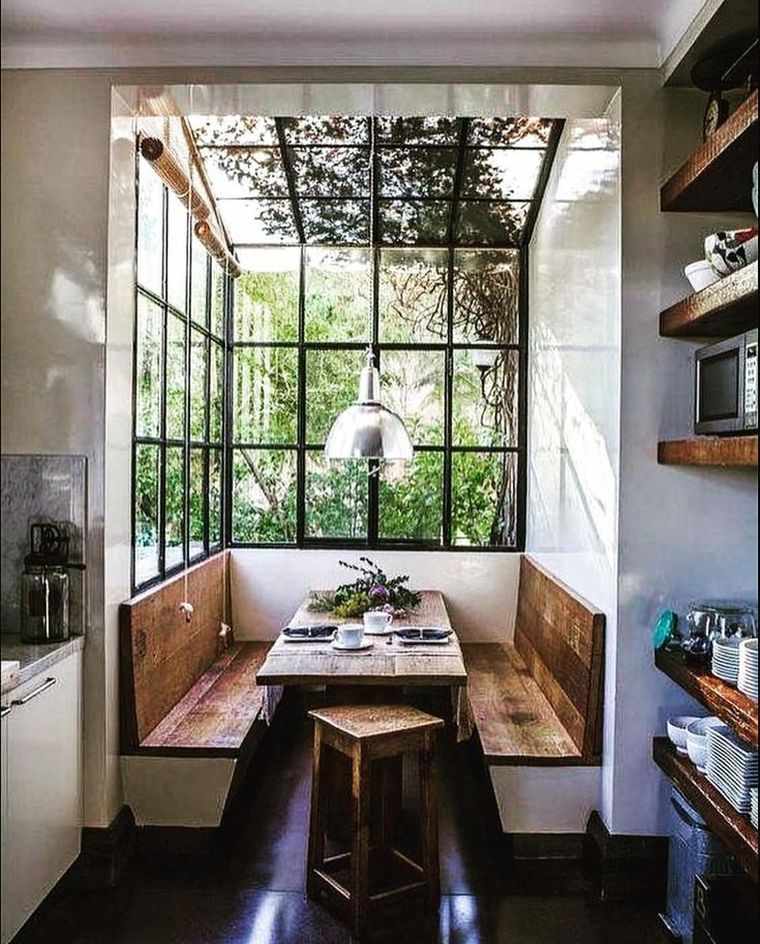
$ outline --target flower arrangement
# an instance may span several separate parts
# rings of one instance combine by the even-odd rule
[[[340,565],[359,574],[353,582],[340,585],[334,592],[313,594],[309,604],[310,609],[323,612],[332,611],[339,617],[344,618],[358,617],[368,610],[382,609],[398,615],[405,610],[414,608],[421,603],[421,594],[408,588],[409,575],[405,575],[389,578],[382,569],[367,557],[359,557],[360,565],[355,565],[339,560]]]

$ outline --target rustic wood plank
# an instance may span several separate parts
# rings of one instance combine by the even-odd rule
[[[688,759],[678,754],[668,738],[660,737],[653,740],[653,758],[658,765],[702,816],[708,825],[723,841],[752,879],[758,882],[758,834],[747,817],[735,810],[721,794],[696,768]]]
[[[508,644],[488,643],[471,643],[463,646],[468,673],[468,694],[486,761],[491,764],[510,765],[567,765],[581,763],[581,754],[516,649]]]
[[[418,732],[443,726],[443,720],[419,709],[406,705],[393,704],[381,706],[367,705],[339,706],[311,710],[308,715],[316,720],[328,725],[352,739],[362,741],[388,736],[391,733]]]
[[[702,436],[691,439],[661,441],[658,445],[658,463],[665,465],[703,466],[735,468],[745,467],[750,468],[758,466],[758,436],[734,436],[718,437]]]
[[[719,212],[751,210],[750,185],[752,166],[757,159],[758,141],[758,91],[754,90],[721,127],[693,152],[687,160],[661,188],[660,202],[662,211],[680,211]]]
[[[188,624],[178,607],[184,596],[184,579],[181,575],[122,604],[120,608],[120,634],[122,683],[120,687],[124,751],[134,750],[186,694],[218,657],[218,631],[225,612],[224,580],[227,552],[221,552],[187,571],[188,595],[194,606],[193,620]]]
[[[666,309],[660,314],[660,335],[666,337],[729,337],[757,326],[758,322],[758,262],[755,261],[704,289],[689,296]]]
[[[402,652],[388,650],[385,637],[374,637],[375,646],[371,652],[353,654],[326,652],[317,644],[289,644],[277,647],[267,658],[257,675],[258,685],[290,685],[323,684],[329,685],[460,686],[466,684],[467,675],[458,641],[453,641],[451,654],[442,654],[439,649],[429,655],[411,648]],[[409,626],[436,625],[451,628],[443,597],[438,591],[422,591],[422,604],[398,622]],[[290,625],[310,625],[321,622],[349,622],[331,614],[309,610],[307,598],[290,621]]]
[[[172,754],[188,753],[236,756],[263,706],[264,691],[256,686],[255,673],[265,659],[269,643],[238,643],[216,661],[198,680],[194,686],[174,708],[141,743],[140,752],[145,753],[160,751]]]
[[[521,562],[520,582],[514,644],[528,670],[548,701],[563,728],[573,741],[577,750],[591,764],[598,755],[601,736],[601,688],[605,619],[604,614],[529,557],[524,555]]]
[[[706,707],[713,714],[719,717],[733,728],[739,736],[752,744],[758,744],[758,704],[734,687],[712,675],[708,666],[685,661],[680,653],[658,650],[655,654],[655,663],[658,669],[663,672]]]

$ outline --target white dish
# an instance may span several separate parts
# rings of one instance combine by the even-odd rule
[[[333,649],[342,652],[362,652],[372,648],[375,642],[371,641],[364,642],[359,645],[340,645],[335,638],[330,644]]]
[[[689,724],[687,728],[687,751],[689,758],[697,767],[700,772],[704,773],[708,755],[707,750],[707,733],[711,728],[722,724],[721,720],[713,715],[708,717],[697,719]]]
[[[684,268],[684,273],[695,292],[699,292],[720,280],[720,277],[706,260],[702,259],[691,263]]]
[[[693,716],[675,716],[667,720],[667,732],[670,740],[676,748],[677,752],[683,755],[687,755],[687,728],[689,724],[699,719]]]

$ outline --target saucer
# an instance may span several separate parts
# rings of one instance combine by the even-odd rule
[[[343,652],[360,652],[365,651],[373,647],[374,643],[372,641],[364,642],[358,646],[352,646],[340,645],[334,638],[330,644],[333,649]]]

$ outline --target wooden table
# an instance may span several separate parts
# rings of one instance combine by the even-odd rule
[[[449,647],[442,653],[443,647],[402,647],[397,641],[389,648],[386,636],[366,637],[374,640],[374,648],[368,652],[352,654],[330,650],[326,645],[315,643],[286,643],[280,638],[274,645],[256,675],[257,684],[267,686],[297,685],[356,686],[437,686],[466,687],[467,675],[458,638],[454,635]],[[437,591],[422,591],[422,603],[404,618],[396,620],[398,626],[439,626],[451,628],[442,594]],[[358,622],[336,618],[334,614],[308,610],[308,597],[291,620],[289,625],[307,625],[322,622]]]

